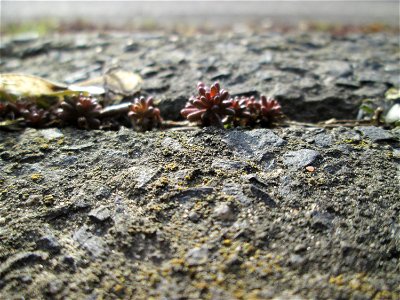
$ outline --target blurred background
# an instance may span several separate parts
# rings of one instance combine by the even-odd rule
[[[395,28],[399,28],[399,1],[377,0],[375,1],[230,1],[84,1],[1,1],[1,31],[10,33],[28,30],[44,31],[54,29],[74,30],[99,28],[106,29],[146,30],[171,28],[178,29],[183,27],[187,30],[191,27],[201,28],[205,30],[213,28],[228,29],[234,28],[238,30],[249,25],[253,29],[277,26],[301,27],[309,24],[322,27],[327,25],[344,24],[354,26],[364,26],[368,24],[374,24],[373,30],[388,26]]]

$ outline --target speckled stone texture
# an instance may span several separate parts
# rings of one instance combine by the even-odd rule
[[[87,131],[71,128],[38,130],[29,128],[19,132],[0,132],[0,299],[358,299],[400,299],[400,271],[399,166],[400,158],[399,131],[373,127],[333,128],[291,126],[281,128],[252,130],[203,128],[180,131],[171,130],[136,133],[126,127],[116,131]],[[116,64],[140,72],[144,79],[143,95],[154,95],[165,118],[179,119],[179,112],[200,80],[208,83],[217,80],[234,95],[270,94],[277,98],[290,119],[310,122],[332,118],[354,118],[361,100],[367,97],[379,102],[388,88],[399,86],[398,37],[386,34],[334,36],[320,33],[263,34],[259,35],[237,34],[185,36],[137,33],[133,34],[81,34],[19,40],[5,38],[1,45],[0,71],[28,73],[70,83],[97,76],[110,66]]]
[[[317,121],[332,118],[355,118],[361,101],[367,98],[374,100],[383,106],[383,97],[388,88],[400,86],[399,46],[398,35],[381,33],[367,35],[355,34],[340,36],[334,36],[324,33],[269,33],[252,35],[226,32],[222,34],[189,36],[153,33],[115,34],[98,34],[62,35],[38,39],[34,37],[22,39],[2,38],[0,72],[20,72],[37,75],[69,84],[98,76],[111,67],[118,66],[140,73],[145,80],[142,92],[146,95],[150,95],[160,102],[160,108],[164,117],[170,119],[180,119],[179,112],[190,96],[195,94],[197,81],[202,81],[209,85],[215,81],[220,81],[222,87],[228,90],[232,96],[266,94],[274,97],[281,102],[284,111],[292,120],[307,121]]]
[[[398,167],[400,151],[395,131],[386,131],[383,140],[373,141],[365,133],[365,128],[324,130],[320,128],[283,128],[285,129],[231,130],[202,129],[186,132],[155,132],[140,134],[126,128],[116,132],[56,129],[49,136],[49,130],[26,129],[23,133],[0,133],[0,198],[1,246],[0,287],[2,297],[106,299],[117,298],[145,299],[150,297],[174,299],[189,298],[247,299],[252,296],[262,299],[273,297],[322,298],[361,298],[396,299],[399,295],[399,234]],[[233,137],[241,140],[244,151],[238,151],[237,144],[231,143]],[[321,136],[331,144],[317,144]]]

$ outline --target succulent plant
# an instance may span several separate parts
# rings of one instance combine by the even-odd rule
[[[34,104],[29,103],[25,103],[21,102],[23,103],[17,103],[17,107],[19,111],[19,114],[24,118],[26,126],[37,128],[44,127],[47,125],[50,120],[50,112],[47,110],[40,108],[39,108]]]
[[[231,104],[231,108],[235,111],[235,116],[238,117],[247,116],[248,114],[247,110],[246,101],[249,98],[243,97],[240,98],[236,96],[235,98],[231,98],[230,100]]]
[[[237,97],[230,99],[232,107],[235,111],[235,116],[232,118],[234,126],[249,126],[253,127],[259,125],[263,127],[270,127],[272,123],[279,120],[283,115],[281,109],[281,107],[277,101],[267,97],[263,96],[258,100],[253,96],[251,97]]]
[[[98,129],[101,123],[99,119],[100,113],[102,108],[95,98],[85,96],[81,94],[80,95],[71,97],[66,97],[62,103],[61,102],[60,107],[58,110],[58,115],[64,123],[78,126],[79,128],[90,129]]]
[[[271,124],[283,118],[283,114],[281,108],[281,106],[277,100],[268,97],[268,98],[262,95],[260,101],[260,110],[259,117],[260,125],[264,127],[272,126],[271,125]]]
[[[19,118],[22,120],[24,125],[37,128],[43,127],[47,125],[50,119],[50,111],[40,108],[34,103],[27,101],[18,101],[14,103],[0,103],[0,121],[7,120],[15,120]]]
[[[0,130],[11,131],[18,130],[22,129],[20,125],[24,125],[23,123],[23,119],[15,113],[14,104],[9,102],[4,102],[0,101]]]
[[[13,111],[10,106],[9,103],[5,102],[0,102],[0,122],[6,120],[14,119],[14,115]]]
[[[232,108],[235,111],[235,115],[231,118],[234,126],[247,126],[251,123],[255,124],[256,120],[258,114],[257,113],[259,109],[259,104],[254,97],[249,98],[244,96],[240,97],[230,98]]]
[[[227,120],[227,116],[231,116],[235,114],[235,110],[231,108],[231,103],[228,99],[230,94],[225,90],[220,88],[218,81],[209,88],[201,82],[197,84],[198,95],[190,98],[184,109],[181,110],[181,115],[192,122],[196,122],[204,126],[215,126],[222,127]]]
[[[147,131],[161,126],[162,120],[159,109],[154,106],[153,100],[152,96],[147,98],[141,97],[139,98],[135,98],[129,109],[128,116],[130,118],[133,128],[137,131]]]

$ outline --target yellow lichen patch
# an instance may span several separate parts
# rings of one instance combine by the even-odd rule
[[[200,210],[208,205],[204,203],[206,202],[201,201],[197,201],[197,203],[196,201],[193,207],[194,210]]]
[[[199,281],[201,282],[195,282],[194,286],[198,289],[203,290],[203,289],[207,289],[208,287],[208,283],[204,281]]]
[[[214,171],[216,175],[216,176],[221,177],[225,176],[223,175],[226,174],[226,171],[221,169],[215,169]]]
[[[47,150],[51,147],[50,146],[48,143],[44,143],[40,145],[40,149],[43,150]]]
[[[368,141],[364,140],[357,140],[349,139],[345,139],[340,142],[344,143],[349,144],[356,148],[360,148],[359,149],[363,148],[367,148],[371,146],[371,145]]]
[[[254,251],[255,250],[253,246],[249,243],[245,242],[242,245],[242,250],[245,255],[248,255],[249,253]]]
[[[394,292],[385,290],[379,292],[376,287],[372,284],[366,274],[362,273],[357,273],[359,274],[355,274],[345,275],[341,274],[335,277],[330,277],[329,282],[330,284],[334,284],[342,289],[346,289],[351,291],[351,293],[357,292],[362,294],[372,299],[386,299],[390,300],[395,299],[400,299],[399,294]]]
[[[165,168],[165,170],[169,171],[173,171],[178,169],[178,167],[176,163],[172,162],[167,164],[166,164],[164,168]]]
[[[176,188],[176,190],[181,192],[182,191],[188,190],[187,189],[187,187],[185,187],[179,184]]]
[[[46,195],[43,197],[43,201],[45,205],[51,205],[55,202],[55,198],[54,196],[50,194],[51,195]]]
[[[226,239],[221,243],[225,246],[230,246],[232,243],[233,242],[229,239]]]
[[[398,293],[385,290],[381,290],[383,291],[378,291],[375,295],[373,299],[376,300],[395,300],[400,299],[400,294]]]
[[[210,183],[210,179],[206,178],[204,178],[202,184],[204,185],[208,185]]]
[[[124,286],[123,286],[120,284],[116,284],[113,288],[113,292],[117,294],[121,294],[123,293],[125,289]]]
[[[169,177],[163,176],[161,177],[156,181],[154,185],[156,186],[154,187],[160,187],[167,186],[169,183],[169,179],[167,178]]]
[[[43,178],[42,174],[39,173],[35,173],[31,175],[31,180],[33,180],[35,182],[39,181]]]
[[[361,284],[360,280],[359,280],[355,278],[353,279],[349,282],[349,287],[352,289],[360,289],[361,285]]]
[[[155,204],[153,206],[152,204],[149,208],[150,211],[154,211],[156,212],[163,211],[164,209],[161,205]]]
[[[259,275],[257,276],[265,277],[280,273],[282,272],[282,268],[281,267],[277,262],[273,261],[258,261],[258,260],[254,262],[248,261],[242,264],[241,269],[250,274],[255,273]]]
[[[249,300],[260,300],[265,299],[261,296],[260,295],[260,290],[257,289],[252,291],[251,292],[246,295],[245,295],[244,299]]]
[[[242,289],[236,289],[233,294],[234,294],[235,297],[239,299],[243,299],[244,295],[245,295],[245,291]]]
[[[270,275],[275,276],[283,273],[283,258],[278,255],[260,250],[255,249],[252,244],[238,240],[227,238],[222,240],[215,259],[208,262],[211,264],[206,267],[203,265],[188,265],[184,257],[186,252],[179,253],[179,258],[172,259],[160,268],[158,273],[165,281],[174,282],[175,275],[180,275],[188,276],[191,280],[186,284],[200,293],[202,299],[213,299],[213,289],[217,289],[225,292],[232,299],[247,299],[256,300],[261,299],[260,290],[249,287],[246,283],[251,278],[255,276],[259,277]],[[198,238],[196,243],[189,247],[204,247],[209,239],[209,237]],[[269,271],[263,271],[264,268]]]
[[[145,265],[144,269],[140,269],[134,278],[134,281],[137,282],[142,282],[148,286],[149,287],[154,288],[160,281],[160,275],[154,270],[150,269],[146,266]],[[165,275],[166,276],[169,274]],[[152,298],[147,298],[150,299]]]
[[[343,286],[345,283],[344,279],[342,274],[340,275],[339,275],[335,277],[334,276],[329,278],[329,283],[332,284],[340,286]]]

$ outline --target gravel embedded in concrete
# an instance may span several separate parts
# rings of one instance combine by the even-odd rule
[[[325,129],[295,126],[283,128],[246,130],[205,128],[188,131],[161,131],[137,133],[125,128],[115,131],[84,131],[71,128],[39,130],[28,128],[21,132],[0,132],[0,296],[6,299],[22,298],[81,299],[181,299],[269,299],[345,299],[396,299],[400,298],[398,169],[400,148],[398,131],[371,127]],[[1,48],[0,72],[29,72],[55,80],[73,82],[98,75],[115,62],[142,75],[144,79],[143,94],[156,96],[165,118],[178,119],[180,109],[194,92],[197,81],[219,80],[234,95],[256,95],[263,93],[276,96],[290,119],[309,122],[331,118],[355,118],[361,100],[370,97],[379,104],[389,86],[398,87],[398,37],[387,34],[331,36],[323,33],[302,33],[250,35],[244,34],[195,36],[191,37],[144,33],[140,34],[82,34],[59,37],[25,38],[24,42],[5,38]]]

